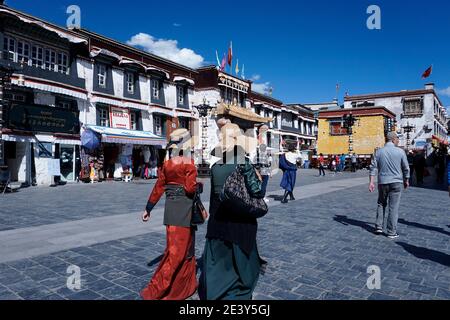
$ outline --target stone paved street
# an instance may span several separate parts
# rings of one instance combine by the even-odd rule
[[[279,175],[271,180],[269,190],[272,196],[269,214],[260,220],[258,236],[260,254],[268,261],[267,271],[260,278],[254,295],[256,299],[450,299],[450,199],[445,191],[412,188],[404,193],[401,202],[399,226],[400,239],[394,240],[372,234],[377,195],[367,192],[367,172],[347,173],[319,178],[315,170],[299,170],[298,187],[295,193],[297,200],[284,205],[272,199],[278,196]],[[165,247],[165,236],[160,217],[163,200],[148,225],[138,222],[139,216],[153,182],[130,183],[108,183],[89,185],[71,185],[55,188],[41,188],[25,189],[16,194],[8,194],[0,197],[0,250],[2,256],[0,266],[0,299],[139,299],[138,293],[148,282]],[[104,221],[91,227],[99,232],[84,242],[85,235],[72,234],[44,255],[24,251],[31,238],[52,240],[53,235],[42,234],[42,230],[56,230],[53,240],[62,238],[57,232],[72,232],[76,226],[88,226],[93,222]],[[73,291],[67,288],[67,268],[70,264],[81,267],[81,290]],[[369,290],[366,285],[368,275],[367,267],[372,265],[380,267],[382,280],[381,289]],[[118,224],[128,219],[131,224],[123,224],[124,234],[108,235],[108,218]],[[206,225],[199,228],[196,247],[197,257],[201,258]],[[14,255],[4,244],[15,242],[15,250],[24,252],[25,258],[13,259]],[[45,243],[36,240],[37,253]],[[144,228],[133,233],[134,223]],[[203,199],[207,201],[208,185]],[[69,248],[58,251],[59,246]]]

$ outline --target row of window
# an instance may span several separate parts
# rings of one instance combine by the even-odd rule
[[[32,66],[46,70],[68,74],[69,70],[69,60],[67,52],[62,51],[47,47],[21,39],[8,36],[4,36],[3,41],[3,49],[2,54],[4,59],[30,66]]]
[[[107,80],[107,67],[103,64],[98,64],[98,71],[97,78],[99,87],[106,88]],[[134,94],[135,90],[136,79],[135,78],[135,74],[131,72],[126,72],[125,79],[126,77],[126,89],[129,94]],[[161,81],[156,79],[152,79],[151,84],[151,93],[153,100],[160,100]],[[177,101],[179,105],[184,105],[186,100],[186,88],[183,86],[177,86]]]

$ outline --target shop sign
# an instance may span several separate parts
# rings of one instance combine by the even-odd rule
[[[37,105],[24,105],[18,104],[10,106],[8,113],[7,127],[10,129],[24,131],[37,132],[65,133],[70,134],[79,134],[80,129],[79,118],[79,113],[61,108]]]
[[[110,115],[111,119],[111,126],[112,128],[125,129],[130,129],[130,117],[129,110],[127,109],[119,108],[115,107],[111,107]]]

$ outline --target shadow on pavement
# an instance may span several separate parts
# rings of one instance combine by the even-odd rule
[[[159,256],[148,263],[147,266],[151,267],[157,264],[161,261],[164,256],[164,254],[163,254]]]
[[[396,242],[396,244],[400,245],[404,250],[418,258],[424,260],[428,260],[441,264],[445,266],[450,266],[450,255],[437,251],[421,247],[419,247],[402,242]]]
[[[441,233],[445,235],[450,236],[450,232],[446,231],[442,228],[435,227],[422,224],[414,222],[410,222],[408,221],[403,219],[399,219],[398,222],[402,224],[414,227],[436,232]]]
[[[369,232],[374,233],[375,231],[375,227],[370,224],[366,222],[349,218],[347,216],[343,215],[335,215],[337,216],[333,217],[333,220],[340,223],[344,225],[351,225],[360,227],[368,231]]]
[[[275,200],[276,201],[281,201],[283,198],[283,196],[274,195],[271,195],[267,197],[270,198],[271,198]]]

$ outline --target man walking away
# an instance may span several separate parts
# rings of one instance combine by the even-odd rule
[[[324,176],[325,176],[325,172],[324,168],[325,162],[324,157],[322,153],[321,152],[318,161],[319,159],[319,177],[323,175]]]
[[[352,167],[351,171],[353,172],[356,172],[357,162],[357,157],[355,153],[353,153],[351,157],[351,169]]]
[[[376,234],[382,234],[386,208],[388,205],[387,228],[387,237],[391,239],[395,239],[399,237],[397,232],[398,212],[400,202],[402,183],[406,190],[409,186],[409,179],[410,175],[408,162],[406,154],[403,150],[397,147],[399,142],[398,135],[394,132],[387,133],[387,142],[384,147],[378,150],[374,156],[370,168],[370,177],[369,192],[375,192],[375,176],[378,171],[378,190],[379,194],[376,221]]]

